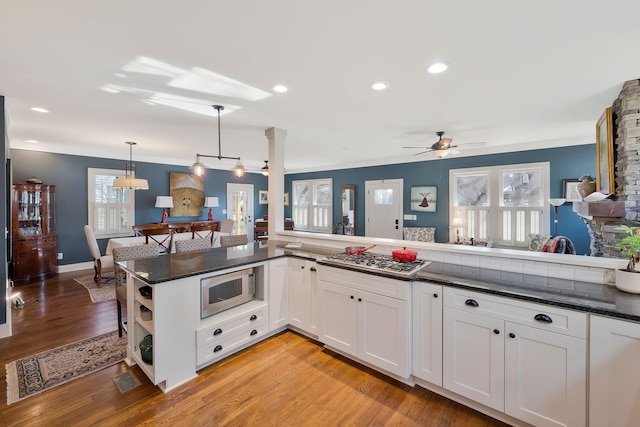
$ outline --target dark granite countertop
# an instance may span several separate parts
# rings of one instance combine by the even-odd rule
[[[451,264],[433,262],[418,272],[417,279],[455,287],[461,288],[538,303],[546,304],[636,321],[640,321],[640,295],[631,294],[620,291],[614,286],[605,285],[517,273],[463,266]]]

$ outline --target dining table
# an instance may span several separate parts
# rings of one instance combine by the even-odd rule
[[[134,236],[130,237],[112,238],[107,242],[106,255],[113,255],[113,248],[118,247],[142,245],[146,243],[146,236]],[[174,233],[171,249],[172,254],[176,252],[175,243],[178,240],[185,240],[192,239],[192,232],[186,232],[182,233]],[[212,247],[220,247],[220,237],[223,236],[229,235],[229,233],[215,231]]]

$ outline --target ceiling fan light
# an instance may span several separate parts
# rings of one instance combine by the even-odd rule
[[[450,150],[446,149],[441,149],[443,150],[434,150],[433,152],[437,157],[442,158],[446,156],[450,153]]]
[[[261,172],[264,176],[268,176],[269,174],[268,160],[267,162],[265,159],[265,165],[261,168]]]

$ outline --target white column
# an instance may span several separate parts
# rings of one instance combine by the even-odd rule
[[[265,135],[268,140],[269,169],[268,182],[268,234],[271,238],[275,238],[275,232],[284,230],[284,143],[288,131],[274,127],[265,130]]]

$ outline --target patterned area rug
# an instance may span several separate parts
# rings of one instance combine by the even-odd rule
[[[126,335],[119,339],[117,330],[102,335],[69,344],[46,351],[6,364],[7,392],[7,404],[9,405],[75,379],[120,362],[126,355]]]
[[[91,300],[94,303],[110,300],[116,298],[115,291],[115,284],[112,278],[110,282],[105,283],[104,278],[102,285],[98,288],[96,284],[93,280],[93,275],[75,278],[74,280],[85,287],[89,292]]]

